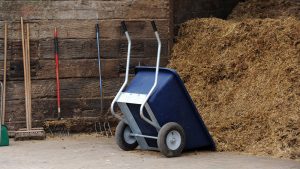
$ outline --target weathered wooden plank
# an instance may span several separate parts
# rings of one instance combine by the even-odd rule
[[[139,39],[137,40],[133,39],[132,41],[131,54],[132,58],[152,58],[157,56],[157,46],[158,48],[157,40],[155,39]],[[120,50],[120,55],[122,58],[126,58],[127,56],[128,45],[127,40],[122,40],[119,44],[117,48]],[[166,39],[162,39],[161,42],[162,42],[161,57],[168,57],[168,40]]]
[[[0,64],[0,81],[2,81],[3,77],[3,73],[4,63],[1,59]],[[9,66],[8,65],[7,70],[9,70]]]
[[[78,59],[76,60],[60,60],[60,66],[59,75],[61,79],[64,78],[98,77],[99,73],[98,72],[98,63],[97,59]],[[52,60],[31,60],[31,75],[32,79],[55,79],[55,63],[54,59]],[[103,59],[103,63],[102,67],[103,77],[108,78],[119,77],[119,60],[115,59]],[[22,61],[18,60],[10,61],[10,74],[9,78],[12,80],[23,79],[23,70]]]
[[[158,47],[157,41],[156,39],[154,40],[145,41],[145,45],[144,52],[147,57],[157,57],[157,53]],[[161,51],[161,58],[168,57],[169,55],[169,40],[167,39],[161,39],[162,46]]]
[[[82,78],[97,77],[99,76],[98,67],[98,63],[97,59],[79,59],[75,60],[60,60],[60,79],[67,78]],[[54,60],[31,60],[31,76],[33,80],[44,79],[55,79],[55,64]],[[102,62],[103,63],[102,68],[103,78],[114,78],[119,77],[119,75],[125,72],[124,67],[125,69],[126,59],[103,59]],[[23,80],[23,62],[20,60],[11,60],[9,67],[9,75],[8,80]],[[152,58],[132,58],[130,64],[132,68],[138,65],[144,65],[151,66],[155,65],[156,60]],[[164,57],[165,58],[161,58],[161,66],[165,66],[168,62],[168,58]]]
[[[22,45],[20,40],[9,40],[7,46],[7,60],[11,60],[22,59]],[[31,40],[30,43],[30,55],[31,59],[38,59],[39,55],[38,50],[39,43],[40,42]],[[3,60],[4,46],[3,48],[4,42],[1,38],[0,40],[0,60]]]
[[[8,58],[7,58],[8,60],[15,59],[22,59],[22,42],[20,41],[10,41],[9,44]],[[30,58],[33,59],[37,59],[39,58],[38,49],[39,43],[40,42],[31,40],[30,43]]]
[[[72,59],[97,58],[97,54],[96,39],[59,39],[59,55],[60,59]],[[111,58],[123,58],[127,56],[127,46],[128,48],[127,40],[123,39],[123,40],[114,39],[110,40],[100,40],[100,52],[102,58],[110,59]],[[140,58],[145,57],[152,57],[156,56],[157,48],[157,41],[154,39],[132,39],[132,46],[131,57],[136,57]],[[40,57],[43,59],[54,59],[54,45],[52,39],[45,39],[40,41],[39,45]],[[168,57],[168,39],[162,39],[162,57]]]
[[[95,20],[35,20],[37,21],[30,20],[30,30],[31,40],[36,40],[49,38],[53,38],[53,32],[55,27],[57,27],[59,39],[69,38],[70,39],[95,38],[95,24],[99,21]],[[150,20],[135,20],[131,19],[129,20],[123,19],[127,21],[126,22],[130,34],[133,39],[150,38],[155,38],[150,22]],[[116,39],[125,38],[121,30],[120,23],[122,20],[119,19],[115,20],[99,20],[100,28],[100,39]],[[21,39],[20,22],[13,22],[8,24],[8,36],[9,40],[17,39]],[[162,20],[157,20],[157,26],[162,39],[170,39],[169,30],[169,22],[166,18]],[[0,32],[3,32],[3,27],[0,27]],[[0,38],[3,38],[4,35],[0,33]],[[24,23],[27,23],[27,20],[24,20]],[[4,23],[0,22],[0,25]]]
[[[141,18],[168,18],[169,16],[168,10],[169,6],[168,1],[158,0],[144,0],[136,1],[126,0],[124,1],[0,1],[0,20],[13,20],[17,19],[21,16],[23,16],[27,19],[81,19],[109,19],[128,18],[132,19]]]
[[[61,39],[59,42],[59,55],[60,59],[93,59],[97,58],[97,49],[95,43],[95,39]],[[116,39],[112,40],[101,40],[100,43],[101,57],[106,59],[113,58],[123,58],[127,56],[127,40],[119,40]],[[132,46],[131,57],[141,58],[146,57],[156,57],[157,47],[157,43],[155,39],[132,39]],[[40,58],[43,59],[54,59],[54,45],[52,39],[44,39],[39,41],[31,41],[30,52],[31,50],[31,59],[36,60]],[[8,45],[8,60],[22,60],[22,48],[21,41],[11,41]],[[161,57],[168,57],[168,39],[162,39],[162,50]],[[3,47],[0,39],[0,51],[3,51]],[[0,60],[3,60],[3,52],[0,55]]]
[[[130,62],[130,73],[133,74],[134,74],[134,70],[136,66],[140,65],[141,66],[146,66],[155,67],[156,65],[156,59],[150,58],[142,58],[144,59],[136,58],[132,58]],[[120,74],[124,74],[126,70],[126,59],[122,59],[120,62],[119,72]],[[165,66],[168,64],[168,58],[161,58],[160,63],[160,67],[164,67]]]
[[[61,60],[60,63],[60,76],[61,78],[82,77],[98,77],[98,63],[97,59],[85,59],[83,60]],[[55,76],[54,71],[54,67],[55,63],[50,61],[50,62],[46,60],[40,60],[39,63],[40,68],[37,72],[35,77],[32,78],[36,78],[41,79],[46,78],[54,78]],[[105,59],[107,60],[103,60],[103,70],[102,68],[103,73],[103,77],[107,78],[118,77],[118,65],[119,61],[114,59]],[[48,72],[53,72],[52,74]]]
[[[93,59],[97,58],[97,53],[96,40],[94,39],[59,39],[59,58],[62,59],[83,59],[87,58],[89,59]],[[40,42],[39,49],[41,58],[46,59],[53,59],[54,57],[54,46],[53,39],[41,39]],[[112,54],[117,55],[117,52]]]
[[[59,39],[59,55],[60,59],[93,59],[97,58],[97,51],[95,39]],[[127,40],[123,39],[113,39],[109,40],[105,39],[100,41],[101,57],[106,59],[115,58],[119,58],[126,57],[127,53]],[[54,46],[53,39],[42,39],[37,41],[31,41],[30,50],[31,55],[31,59],[35,60],[38,59],[54,59]],[[152,57],[156,56],[157,48],[157,41],[154,39],[132,39],[132,47],[131,56],[140,58],[145,57]],[[22,46],[21,41],[17,40],[13,40],[8,43],[8,55],[7,60],[22,60]],[[168,57],[168,39],[162,39],[162,57]],[[3,51],[3,42],[0,38],[0,51]],[[0,52],[0,60],[3,60],[3,52]]]
[[[3,60],[4,54],[3,56],[4,46],[4,40],[2,39],[0,39],[0,60]]]
[[[17,40],[21,41],[21,30],[20,17],[16,20],[7,22],[8,28],[7,36],[8,38],[8,42],[15,40]],[[39,23],[35,21],[26,21],[25,19],[24,24],[25,27],[27,23],[29,23],[30,31],[30,39],[33,40],[38,40],[39,32]],[[4,26],[0,26],[0,38],[4,39]],[[0,21],[0,25],[4,25],[4,21]],[[26,33],[26,31],[24,28],[24,33]]]
[[[103,111],[101,115],[101,106],[99,98],[79,98],[75,99],[74,98],[70,99],[61,99],[61,105],[62,117],[66,118],[87,117],[96,117],[98,116],[104,119],[110,116],[112,116],[107,112],[111,104],[112,98],[105,98],[103,101]],[[32,113],[33,121],[39,120],[43,120],[47,118],[57,118],[57,106],[56,99],[32,99]],[[25,121],[25,104],[24,100],[14,100],[6,102],[6,117],[5,122],[21,121]]]
[[[69,79],[61,79],[60,84],[61,98],[100,98],[99,82],[99,78],[71,78]],[[31,85],[32,89],[32,99],[56,98],[56,79],[50,79],[48,80],[33,80]],[[7,100],[13,100],[24,99],[24,81],[8,81],[7,86]],[[103,95],[106,97],[115,95],[119,89],[124,78],[114,78],[112,79],[103,79],[102,84],[103,82]]]
[[[8,70],[7,68],[7,73],[8,77],[7,75],[8,80],[12,80],[16,78],[16,79],[21,78],[23,78],[24,74],[23,60],[17,59],[13,60],[7,62]],[[31,69],[33,69],[36,67],[32,66],[33,65],[34,65],[32,60],[31,59]]]

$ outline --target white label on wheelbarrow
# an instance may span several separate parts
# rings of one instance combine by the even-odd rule
[[[118,102],[124,103],[137,104],[142,104],[145,100],[147,95],[143,94],[130,93],[122,92],[117,101]]]

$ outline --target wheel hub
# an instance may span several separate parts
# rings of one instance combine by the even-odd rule
[[[170,131],[167,135],[166,139],[166,143],[169,149],[174,150],[178,149],[181,144],[181,136],[179,132],[175,130]]]
[[[133,136],[131,136],[132,131],[131,130],[129,126],[127,126],[124,131],[124,136],[123,134],[125,142],[129,144],[134,144],[136,142],[136,138]]]

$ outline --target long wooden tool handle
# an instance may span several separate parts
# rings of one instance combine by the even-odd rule
[[[26,48],[25,44],[24,33],[23,18],[21,16],[21,28],[22,44],[22,49],[23,59],[24,75],[24,80],[25,96],[25,104],[26,120],[26,126],[28,131],[30,126],[28,119],[29,119],[28,108],[28,102],[27,85],[27,72],[26,74],[27,70],[26,57]]]
[[[5,21],[5,25],[4,28],[5,26],[4,30],[5,28],[4,35],[5,33],[4,40],[4,67],[3,71],[4,69],[3,76],[3,85],[2,102],[2,113],[1,117],[2,115],[1,121],[2,119],[2,124],[6,123],[5,122],[5,110],[6,112],[5,108],[6,92],[6,79],[7,63],[7,35],[8,37],[7,32],[7,24]]]
[[[31,131],[32,125],[32,113],[31,96],[31,74],[30,69],[31,71],[30,66],[30,32],[29,25],[28,23],[26,24],[27,30],[27,41],[26,46],[27,44],[27,51],[26,49],[27,53],[27,84],[28,100],[28,115],[29,119],[28,120],[29,124],[29,128]]]

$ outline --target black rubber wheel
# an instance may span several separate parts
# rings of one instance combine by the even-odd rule
[[[134,150],[138,145],[138,144],[135,137],[128,135],[132,132],[130,128],[125,122],[122,121],[121,120],[117,126],[115,136],[116,142],[117,144],[122,150],[127,151]]]
[[[175,157],[180,156],[185,146],[185,133],[183,128],[178,124],[174,122],[170,122],[166,124],[165,124],[160,130],[158,134],[158,139],[157,141],[158,147],[161,153],[167,157]]]

